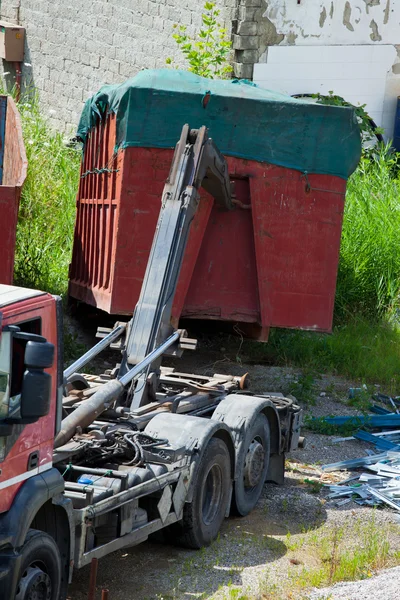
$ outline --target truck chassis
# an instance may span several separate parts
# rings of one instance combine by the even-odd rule
[[[234,195],[225,160],[208,137],[206,129],[192,130],[184,125],[164,191],[159,219],[138,303],[130,323],[117,323],[112,330],[99,329],[99,343],[61,373],[60,387],[64,392],[57,400],[57,412],[52,463],[21,486],[9,511],[0,516],[0,582],[8,599],[29,600],[39,597],[48,600],[64,600],[73,570],[123,547],[137,545],[159,531],[167,541],[197,549],[212,542],[229,512],[245,516],[253,509],[260,497],[265,480],[283,483],[285,453],[299,446],[302,411],[293,399],[276,394],[254,395],[247,391],[247,378],[220,374],[210,377],[181,373],[161,365],[162,355],[180,356],[184,350],[196,349],[196,340],[189,339],[185,330],[175,331],[171,325],[171,309],[191,223],[199,201],[198,191],[201,185],[212,194],[221,210],[234,209]],[[13,327],[8,334],[25,342],[25,376],[36,378],[39,371],[51,367],[51,345],[42,337]],[[122,352],[120,363],[100,376],[82,374],[81,370],[91,359],[108,346]],[[49,413],[50,399],[41,396],[42,413],[31,404],[27,412],[22,392],[20,414],[4,420],[10,436],[17,424],[36,422]],[[59,309],[58,336],[63,331]]]

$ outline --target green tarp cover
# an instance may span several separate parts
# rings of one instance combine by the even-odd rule
[[[144,70],[122,84],[104,86],[85,104],[77,132],[78,137],[85,141],[88,130],[109,112],[117,113],[117,147],[150,147],[167,148],[174,147],[180,136],[182,126],[187,122],[192,129],[205,125],[209,128],[209,133],[223,154],[270,163],[305,172],[335,175],[345,179],[353,172],[358,163],[361,151],[360,132],[353,108],[322,105],[289,97],[280,93],[260,88],[248,81],[232,80],[210,80],[185,71],[170,69]]]

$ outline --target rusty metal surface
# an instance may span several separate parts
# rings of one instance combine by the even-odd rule
[[[98,567],[98,559],[96,558],[92,558],[91,563],[90,576],[89,587],[88,596],[88,600],[95,600],[96,590],[97,571]]]
[[[13,278],[16,232],[21,188],[26,178],[27,162],[19,114],[16,106],[11,97],[0,96],[7,104],[4,134],[0,143],[3,153],[2,168],[3,166],[2,183],[0,187],[0,208],[2,228],[2,234],[0,242],[0,283],[7,284],[12,283]]]
[[[328,175],[304,174],[290,169],[228,156],[229,175],[235,184],[235,210],[221,214],[209,194],[202,191],[200,203],[192,225],[173,306],[173,323],[176,327],[180,318],[238,322],[246,336],[267,340],[269,327],[288,327],[321,331],[331,331],[346,183],[343,179]],[[78,214],[70,276],[70,296],[113,314],[130,314],[138,299],[160,209],[163,186],[167,178],[174,150],[154,148],[128,148],[119,151],[110,172],[93,173],[82,179],[77,204]],[[115,140],[115,122],[111,116],[106,123],[91,131],[85,152],[83,171],[93,164],[98,166],[110,164]],[[112,207],[112,224],[103,216]],[[105,282],[98,279],[104,272]]]

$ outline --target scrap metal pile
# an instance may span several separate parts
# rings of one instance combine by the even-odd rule
[[[355,424],[381,430],[375,434],[361,429],[355,432],[351,437],[337,438],[332,442],[339,442],[350,439],[359,439],[371,443],[375,446],[375,450],[367,450],[367,456],[343,461],[322,466],[323,472],[329,472],[342,470],[365,469],[361,474],[357,474],[334,484],[326,484],[330,491],[328,498],[332,500],[337,500],[336,505],[341,506],[353,501],[358,504],[367,506],[387,505],[400,512],[400,429],[399,398],[392,398],[379,394],[375,399],[391,406],[394,412],[374,403],[370,409],[374,416],[365,415],[357,417],[337,417],[327,418],[326,422],[332,425],[348,425]]]
[[[400,452],[389,451],[361,458],[323,466],[323,471],[330,471],[342,469],[351,469],[359,467],[364,467],[373,473],[364,472],[353,476],[335,485],[328,485],[330,492],[328,499],[338,499],[336,506],[341,506],[352,501],[362,505],[376,506],[385,503],[400,512]]]

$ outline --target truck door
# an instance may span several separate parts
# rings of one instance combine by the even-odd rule
[[[55,408],[53,404],[49,415],[34,423],[26,425],[14,424],[10,426],[2,425],[3,419],[18,418],[20,414],[20,404],[23,378],[25,370],[24,358],[27,341],[13,337],[10,325],[18,327],[20,331],[44,336],[55,341],[54,332],[50,322],[55,322],[53,303],[47,303],[39,309],[27,312],[18,318],[11,318],[3,321],[3,329],[0,339],[0,512],[8,510],[16,493],[23,482],[27,479],[52,467],[52,453],[54,430]],[[55,374],[52,369],[48,371],[53,375],[52,388],[52,398],[56,397],[55,389],[56,383]]]

